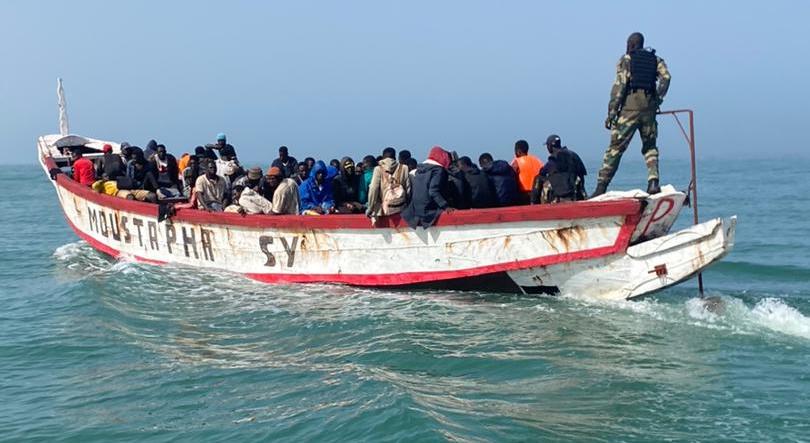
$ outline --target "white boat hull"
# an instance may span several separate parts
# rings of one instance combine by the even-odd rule
[[[413,230],[395,216],[373,228],[363,215],[303,216],[244,216],[181,209],[171,220],[157,221],[158,206],[98,194],[59,173],[53,182],[66,219],[77,234],[95,248],[111,256],[158,264],[171,263],[233,271],[267,283],[296,283],[321,282],[367,286],[468,289],[533,293],[553,293],[587,295],[607,299],[631,299],[687,279],[728,253],[733,244],[734,221],[713,220],[666,236],[680,211],[686,196],[670,187],[654,197],[644,194],[565,204],[461,211],[441,217],[435,227]],[[41,163],[47,172],[56,166],[48,152],[49,140],[40,138]]]

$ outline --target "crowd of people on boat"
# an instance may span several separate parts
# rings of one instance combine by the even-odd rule
[[[215,143],[196,147],[194,153],[185,153],[178,159],[163,145],[151,139],[144,148],[122,142],[119,154],[108,144],[103,146],[103,155],[94,161],[84,158],[80,149],[71,151],[74,180],[99,192],[118,197],[154,203],[165,202],[176,208],[193,208],[214,212],[232,212],[243,214],[290,215],[364,214],[375,222],[378,217],[400,214],[412,227],[433,225],[440,213],[466,209],[567,202],[585,199],[585,166],[577,154],[563,145],[559,136],[551,135],[546,139],[547,158],[545,162],[530,152],[529,144],[523,139],[515,142],[513,161],[497,160],[489,153],[480,154],[477,165],[469,158],[435,145],[421,164],[408,151],[387,147],[378,155],[366,155],[358,163],[348,156],[326,162],[308,156],[301,161],[293,157],[286,146],[280,146],[277,157],[266,170],[259,166],[244,167],[225,134],[219,133]]]

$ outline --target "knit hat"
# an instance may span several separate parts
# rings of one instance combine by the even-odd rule
[[[252,180],[256,180],[260,179],[262,175],[262,171],[260,167],[256,166],[257,167],[253,167],[248,170],[247,175],[248,179]]]
[[[450,156],[448,152],[443,149],[439,146],[434,146],[430,151],[428,155],[428,159],[434,161],[446,169],[448,168],[451,162]]]
[[[226,137],[225,133],[218,133],[216,137],[216,140],[219,141],[226,141]]]
[[[109,144],[104,144],[102,150],[103,153],[111,153],[112,151],[112,146]]]
[[[283,175],[281,169],[277,167],[274,166],[269,168],[266,175],[269,176],[277,176],[281,177]]]

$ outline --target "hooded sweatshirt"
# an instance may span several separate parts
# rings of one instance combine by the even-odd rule
[[[447,172],[440,162],[430,158],[426,162],[419,165],[411,178],[412,182],[412,195],[409,203],[402,212],[401,215],[411,228],[423,227],[427,228],[435,224],[442,211],[450,207],[447,197],[442,191],[447,189]]]
[[[362,185],[362,177],[354,173],[354,171],[350,174],[342,167],[338,176],[334,179],[333,183],[335,202],[339,205],[343,203],[360,202],[360,188]],[[343,157],[341,160],[341,165],[344,165],[347,161],[351,161],[351,158],[347,157]]]
[[[313,167],[309,177],[299,188],[300,202],[300,211],[310,210],[319,207],[326,211],[334,207],[334,203],[332,185],[331,181],[334,176],[330,177],[326,166],[323,161],[317,161]],[[316,177],[320,171],[326,175],[321,186],[316,183]]]
[[[517,183],[516,174],[513,168],[504,160],[495,160],[489,168],[483,170],[490,178],[494,186],[499,206],[507,206],[515,204],[517,193]]]
[[[147,161],[151,161],[152,157],[156,152],[157,147],[157,143],[155,140],[151,140],[147,143],[146,147],[143,152],[144,156]]]
[[[383,158],[374,169],[368,193],[368,203],[366,213],[367,217],[377,217],[386,215],[383,210],[382,199],[382,174],[390,174],[392,179],[402,184],[406,195],[410,195],[410,183],[407,165],[398,163],[396,159],[390,158]]]

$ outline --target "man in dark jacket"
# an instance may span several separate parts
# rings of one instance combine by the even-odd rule
[[[103,180],[115,180],[119,177],[126,175],[126,168],[122,156],[112,152],[112,145],[106,144],[103,147],[103,156],[96,172],[96,176],[101,178]]]
[[[293,157],[289,155],[287,146],[281,146],[279,149],[279,157],[273,161],[271,165],[279,168],[284,176],[283,178],[292,178],[296,175],[298,164],[297,160]]]
[[[419,226],[426,228],[434,225],[442,211],[450,213],[454,210],[448,203],[446,196],[442,194],[442,189],[446,189],[447,177],[447,168],[450,164],[450,154],[438,146],[434,146],[431,150],[426,161],[418,166],[415,173],[411,178],[411,200],[401,213],[401,217],[414,229]]]
[[[494,187],[489,177],[475,166],[469,157],[465,156],[459,159],[457,163],[459,168],[463,173],[468,187],[468,193],[467,200],[472,208],[488,208],[497,206],[497,199]]]
[[[447,169],[448,177],[448,186],[447,193],[449,205],[457,209],[468,209],[471,207],[469,199],[470,190],[463,171],[458,166],[458,156],[456,151],[450,152],[451,162]]]
[[[516,204],[517,192],[517,179],[514,169],[504,160],[493,161],[493,157],[488,153],[484,153],[479,158],[479,165],[481,169],[491,180],[493,184],[499,206],[509,206]]]
[[[532,204],[581,200],[586,200],[584,180],[587,173],[584,164],[576,153],[561,145],[561,139],[555,133],[547,138],[546,145],[549,155],[548,160],[535,179],[532,194]]]
[[[356,173],[355,162],[349,157],[343,157],[340,162],[339,174],[333,181],[333,189],[335,204],[339,213],[360,213],[364,211],[363,204],[360,203],[359,191],[361,186],[360,177]]]

